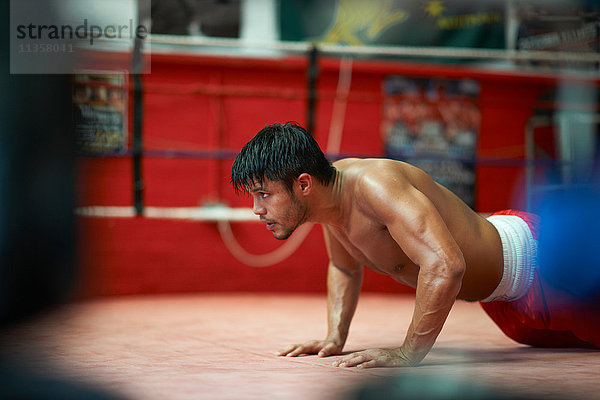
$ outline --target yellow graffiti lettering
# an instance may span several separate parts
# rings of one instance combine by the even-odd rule
[[[336,16],[331,28],[324,36],[321,41],[331,43],[346,43],[352,45],[361,45],[365,42],[361,37],[362,34],[367,40],[373,40],[386,29],[395,24],[402,22],[407,19],[409,14],[406,11],[393,9],[393,0],[375,0],[371,1],[357,0],[339,0]]]
[[[437,20],[437,26],[441,29],[458,29],[476,26],[485,24],[498,22],[502,21],[502,15],[497,12],[492,13],[487,13],[471,14],[442,17]]]

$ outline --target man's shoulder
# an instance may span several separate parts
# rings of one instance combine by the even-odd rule
[[[340,164],[338,169],[342,171],[346,176],[354,181],[354,185],[356,189],[366,188],[369,189],[373,185],[382,185],[386,186],[391,183],[397,183],[408,182],[407,179],[410,170],[416,168],[406,163],[399,161],[381,158],[371,158],[369,159],[344,159]]]
[[[401,171],[410,168],[415,168],[408,164],[400,161],[383,158],[346,158],[335,161],[333,164],[337,170],[364,175],[365,174],[375,174],[375,175],[387,172],[396,173],[401,173]]]
[[[408,187],[412,185],[410,177],[414,168],[408,164],[398,161],[386,159],[350,159],[341,165],[341,171],[347,181],[347,186],[357,206],[370,206],[375,202],[379,202],[391,196],[398,197],[405,192]]]

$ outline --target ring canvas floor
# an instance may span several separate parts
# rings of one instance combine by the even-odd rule
[[[323,295],[239,294],[240,293],[109,297],[67,305],[28,322],[22,323],[1,334],[2,354],[5,360],[36,375],[52,377],[69,382],[88,384],[126,399],[347,399],[356,398],[368,388],[386,390],[386,385],[408,385],[415,398],[427,398],[432,391],[463,390],[471,386],[523,397],[574,399],[598,398],[600,391],[600,351],[577,349],[537,349],[517,344],[504,336],[476,303],[457,302],[434,348],[418,368],[345,369],[330,366],[336,357],[303,356],[295,358],[278,357],[273,353],[289,344],[323,338],[326,333],[326,299]],[[354,351],[376,347],[391,347],[401,344],[410,321],[414,302],[414,296],[362,293],[345,350]],[[394,398],[391,388],[383,398]]]

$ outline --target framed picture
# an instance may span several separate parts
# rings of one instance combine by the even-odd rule
[[[409,162],[429,173],[434,180],[451,190],[470,206],[474,208],[474,197],[475,175],[474,165],[480,122],[480,111],[478,103],[479,91],[479,82],[467,79],[454,80],[435,78],[408,78],[390,75],[384,82],[384,92],[382,134],[387,157]]]
[[[121,153],[126,151],[128,147],[128,131],[127,127],[128,105],[128,76],[126,72],[121,73],[79,72],[73,76],[73,107],[77,147],[80,152],[101,154],[110,153]]]

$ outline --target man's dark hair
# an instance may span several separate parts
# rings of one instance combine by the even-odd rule
[[[245,192],[257,182],[262,183],[265,178],[274,181],[282,181],[291,193],[294,181],[301,173],[308,173],[322,183],[326,185],[331,182],[335,174],[335,169],[325,157],[314,138],[304,129],[295,123],[268,125],[256,134],[242,149],[233,163],[231,183],[237,193]]]

